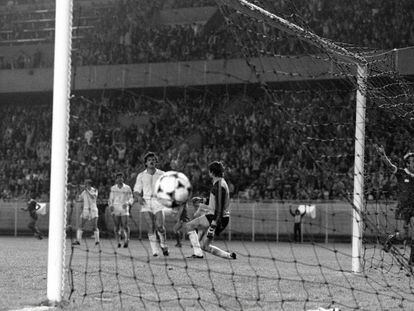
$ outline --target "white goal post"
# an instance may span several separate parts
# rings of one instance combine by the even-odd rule
[[[51,157],[50,198],[49,230],[48,237],[47,287],[47,296],[48,302],[52,305],[61,302],[63,294],[64,284],[64,270],[66,230],[66,193],[68,157],[69,117],[69,107],[71,77],[70,76],[71,68],[72,12],[73,0],[55,0],[55,39],[54,62],[53,99],[53,113],[52,134]]]
[[[356,112],[355,137],[354,176],[353,208],[352,235],[352,272],[357,273],[362,272],[362,238],[363,230],[361,213],[363,210],[364,194],[363,190],[364,186],[364,159],[365,137],[366,84],[368,75],[366,59],[361,56],[335,44],[278,16],[263,9],[245,0],[217,0],[222,4],[232,8],[248,16],[264,22],[319,48],[322,48],[331,53],[333,56],[356,66],[357,77]]]

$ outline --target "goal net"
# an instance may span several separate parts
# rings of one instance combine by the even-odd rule
[[[395,177],[382,160],[376,146],[383,146],[393,163],[404,168],[403,155],[414,148],[412,141],[413,94],[411,81],[399,73],[398,51],[381,46],[368,46],[370,41],[339,42],[352,32],[359,33],[356,25],[335,29],[335,8],[343,6],[339,3],[329,9],[328,1],[264,1],[218,0],[214,16],[207,22],[182,25],[151,22],[137,25],[135,13],[128,14],[128,7],[118,8],[116,21],[124,20],[123,42],[108,42],[95,35],[77,43],[75,52],[82,65],[98,65],[95,72],[80,65],[70,109],[69,192],[68,238],[64,299],[80,309],[239,310],[315,310],[319,308],[347,310],[409,310],[414,302],[411,267],[408,263],[411,240],[395,241],[385,252],[384,247],[389,236],[403,230],[403,221],[395,218],[398,191]],[[194,252],[185,234],[180,247],[175,247],[176,210],[165,209],[169,256],[153,257],[147,235],[148,228],[137,201],[133,204],[128,222],[131,229],[131,240],[127,248],[118,247],[107,202],[117,172],[123,172],[127,183],[133,188],[138,173],[144,170],[143,156],[148,151],[157,152],[159,169],[181,171],[189,177],[193,186],[193,196],[208,197],[211,186],[207,165],[216,159],[223,162],[231,196],[231,219],[224,232],[215,238],[214,245],[236,253],[237,260],[223,259],[206,252],[203,259],[186,258]],[[89,177],[98,190],[100,241],[98,246],[86,228],[79,246],[74,244],[82,204],[76,200],[80,184]],[[83,78],[103,89],[87,92]],[[330,22],[321,19],[323,9],[331,13]],[[190,201],[188,207],[190,219],[196,209]],[[99,52],[94,64],[88,57]],[[105,22],[97,20],[95,31]]]

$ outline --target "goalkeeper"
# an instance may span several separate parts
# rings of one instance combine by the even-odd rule
[[[377,146],[377,149],[384,163],[390,168],[391,168],[397,180],[398,194],[398,203],[395,215],[396,219],[400,219],[404,221],[404,235],[402,236],[398,231],[393,235],[389,236],[384,245],[384,251],[388,252],[395,241],[410,241],[411,246],[409,262],[410,265],[414,265],[414,242],[412,237],[410,237],[409,230],[410,232],[411,221],[414,216],[414,153],[407,153],[403,158],[406,164],[406,168],[400,168],[393,164],[386,154],[382,146]],[[412,234],[412,227],[411,232]]]
[[[213,181],[213,186],[210,192],[209,203],[209,208],[207,213],[196,218],[186,224],[186,230],[193,248],[193,255],[189,258],[204,258],[203,250],[216,256],[228,259],[236,259],[236,254],[233,252],[227,252],[215,246],[211,245],[215,235],[219,235],[226,227],[228,225],[230,216],[229,203],[229,191],[228,186],[223,177],[224,172],[224,168],[221,162],[216,161],[209,164],[209,175]],[[200,238],[198,232],[206,232],[206,234],[201,235]]]

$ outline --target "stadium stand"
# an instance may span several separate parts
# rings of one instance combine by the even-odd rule
[[[164,3],[153,1],[148,4],[144,1],[127,1],[117,4],[105,1],[79,1],[77,6],[78,14],[74,21],[74,38],[85,43],[74,43],[77,55],[78,65],[116,64],[204,59],[236,58],[241,56],[240,50],[236,48],[231,35],[224,27],[219,27],[224,23],[217,23],[211,28],[208,22],[213,16],[210,10],[215,1],[195,1],[192,6],[211,6],[206,8],[206,21],[199,20],[195,23],[179,24],[157,24],[160,10],[169,14],[178,14],[173,9],[188,6],[188,1],[168,1]],[[357,1],[351,7],[340,1],[296,1],[303,20],[294,20],[298,25],[312,28],[316,33],[333,40],[360,46],[367,46],[379,49],[388,49],[414,45],[414,23],[411,14],[413,7],[412,1],[404,0],[393,3],[386,1]],[[42,45],[53,40],[54,26],[54,10],[52,6],[47,9],[37,10],[28,8],[21,10],[19,5],[12,5],[0,15],[0,45]],[[300,42],[291,38],[286,38],[278,30],[268,29],[268,33],[277,43],[270,47],[263,47],[264,50],[272,50],[276,54],[300,54],[302,50]],[[288,11],[287,2],[277,1],[272,9],[282,13]],[[4,60],[3,68],[13,67],[14,60]],[[388,14],[396,17],[391,20],[384,18]],[[31,61],[30,66],[39,66],[38,62]]]
[[[344,183],[352,181],[352,157],[337,158],[336,154],[345,154],[351,147],[342,143],[350,133],[344,132],[331,147],[331,157],[327,157],[325,164],[333,169],[322,176],[305,154],[299,152],[298,143],[289,125],[281,123],[276,109],[270,104],[254,98],[244,97],[239,94],[230,99],[230,104],[213,96],[201,105],[194,104],[204,101],[200,96],[190,97],[185,104],[180,100],[156,103],[154,99],[138,97],[125,93],[99,99],[79,97],[72,100],[70,146],[70,163],[69,179],[72,184],[81,184],[86,177],[91,177],[103,188],[112,183],[115,172],[124,171],[129,182],[133,182],[136,173],[141,168],[140,157],[148,147],[161,155],[161,167],[165,169],[173,168],[185,172],[191,179],[197,192],[205,192],[201,185],[207,184],[206,175],[202,170],[219,153],[231,170],[227,172],[233,196],[249,199],[337,199],[351,194],[343,193]],[[47,105],[30,108],[1,105],[1,157],[0,166],[2,170],[3,200],[27,197],[32,190],[47,197],[50,159],[50,131],[46,130],[51,128],[51,107]],[[316,97],[313,92],[301,94],[290,93],[281,96],[279,101],[290,105],[300,113],[300,109],[293,104],[299,101],[312,101],[321,120],[333,124],[352,117],[352,94]],[[372,147],[368,146],[368,171],[373,173],[368,183],[370,199],[392,198],[395,181],[388,175],[375,157],[369,158]],[[400,128],[401,137],[388,137],[394,141],[391,156],[397,157],[405,151],[408,132]],[[319,102],[338,101],[344,104],[344,109],[335,115],[324,113],[320,107]],[[378,118],[379,134],[386,135],[390,126],[398,126],[398,122],[386,122],[386,116]],[[212,118],[215,109],[227,109],[228,113],[217,119]],[[216,136],[211,137],[211,128],[223,129]],[[245,103],[243,110],[232,111],[235,104],[240,108],[240,102]],[[182,138],[179,142],[171,140],[171,133]],[[41,117],[35,121],[31,119],[33,110]],[[181,116],[177,119],[177,106]],[[292,176],[289,180],[284,176]]]
[[[294,167],[286,158],[296,158],[301,163],[307,162],[303,155],[296,155],[295,140],[285,142],[277,139],[277,133],[289,130],[278,123],[271,106],[264,105],[252,114],[247,105],[246,110],[230,114],[223,120],[215,120],[215,124],[209,124],[204,116],[212,112],[190,104],[183,108],[181,102],[169,101],[170,105],[150,105],[154,101],[127,95],[128,105],[118,105],[125,95],[120,98],[77,98],[72,112],[71,147],[71,182],[78,183],[87,175],[92,176],[104,186],[110,182],[112,173],[124,169],[131,180],[137,169],[137,158],[152,140],[162,141],[159,151],[168,149],[161,166],[179,168],[191,177],[195,186],[204,184],[201,171],[220,149],[232,170],[229,174],[233,195],[256,199],[280,199],[301,198],[308,196],[297,189],[308,188],[313,199],[333,199],[347,194],[341,192],[347,179],[330,176],[311,179],[313,167]],[[202,23],[182,24],[162,24],[152,23],[154,15],[160,12],[190,6],[189,1],[168,1],[162,5],[156,1],[136,6],[134,1],[126,1],[118,4],[108,1],[85,1],[77,2],[74,31],[75,36],[74,54],[75,66],[192,60],[239,57],[239,53],[224,27],[207,28],[209,15]],[[323,36],[352,44],[375,46],[379,49],[395,48],[414,44],[414,21],[411,17],[413,1],[402,0],[394,4],[387,1],[357,1],[351,9],[341,1],[326,1],[318,0],[298,7],[310,26]],[[2,198],[6,200],[27,196],[30,191],[36,191],[47,197],[50,134],[47,130],[51,125],[51,106],[33,106],[41,117],[34,123],[27,108],[11,105],[1,105],[1,169]],[[54,7],[49,1],[4,1],[5,11],[0,14],[0,44],[11,48],[9,56],[0,57],[1,69],[13,69],[50,66],[53,62],[50,42],[53,38],[54,26]],[[147,126],[138,128],[115,125],[107,126],[115,108],[127,110],[118,112],[118,117],[139,114],[149,120]],[[372,190],[369,198],[392,197],[394,181],[380,171],[369,180],[368,185],[381,183],[383,190],[378,193]],[[194,146],[179,146],[165,138],[167,128],[184,137],[190,131],[198,133]],[[214,146],[207,144],[209,126],[224,128],[223,138],[228,133],[238,133],[232,141],[224,140]],[[281,40],[273,52],[277,54],[300,54],[300,47],[293,40]],[[351,159],[341,159],[337,161],[331,160],[333,169],[343,175],[350,174]],[[391,155],[400,155],[403,151],[404,134],[395,143]],[[287,184],[280,184],[281,175],[296,170],[295,177]],[[349,95],[342,98],[319,98],[315,101],[340,100],[349,104]],[[391,13],[396,16],[391,25],[383,22],[384,15]],[[191,6],[213,5],[212,1],[191,1]],[[180,105],[180,119],[171,118],[175,105]],[[267,146],[259,137],[275,137],[274,144]],[[277,1],[274,6],[283,16],[285,2]],[[220,99],[211,99],[210,107],[225,105]],[[293,94],[289,94],[280,101],[294,102]],[[283,144],[288,146],[284,156],[277,152]],[[369,163],[373,172],[379,164],[373,160]],[[201,100],[198,96],[187,99],[193,103]],[[352,112],[343,110],[341,117],[346,118]],[[245,102],[255,103],[255,99],[243,98]],[[92,138],[86,142],[85,136],[88,131]],[[235,152],[242,141],[241,154]],[[192,152],[185,152],[179,148],[190,148]],[[278,39],[279,33],[268,33]],[[334,116],[322,115],[321,118],[329,119]],[[244,95],[235,93],[234,100]],[[109,157],[97,158],[98,153]],[[251,137],[247,141],[236,138]],[[384,126],[382,136],[387,133]],[[110,166],[111,170],[101,169]],[[118,22],[102,22],[110,20]]]

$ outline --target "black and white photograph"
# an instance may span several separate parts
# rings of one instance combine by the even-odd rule
[[[0,311],[111,311],[124,310],[187,311],[252,310],[279,311],[414,311],[414,0],[0,0]]]

